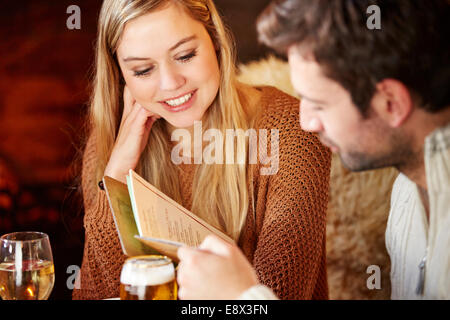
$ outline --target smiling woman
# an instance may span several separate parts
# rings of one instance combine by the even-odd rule
[[[117,49],[117,58],[125,81],[136,102],[153,113],[162,117],[170,124],[175,127],[192,127],[194,120],[201,120],[206,110],[213,102],[219,89],[220,73],[214,45],[207,31],[201,22],[193,19],[185,13],[185,9],[174,4],[166,4],[161,8],[133,20],[126,24]]]
[[[90,109],[91,128],[84,154],[82,180],[85,209],[84,225],[86,230],[85,250],[81,272],[81,288],[73,292],[76,299],[99,299],[118,296],[120,268],[125,260],[105,193],[96,186],[105,174],[123,182],[129,169],[133,169],[160,190],[195,214],[233,238],[254,266],[261,282],[272,288],[281,298],[294,299],[327,298],[325,259],[325,215],[328,193],[330,154],[314,135],[302,131],[299,126],[298,100],[271,87],[256,88],[239,83],[236,79],[234,44],[211,0],[105,0],[100,14],[96,58],[96,70]],[[192,132],[199,121],[204,132],[213,129],[224,134],[228,130],[264,132],[266,141],[272,141],[271,129],[279,130],[278,171],[271,175],[260,175],[260,165],[249,163],[249,142],[245,135],[238,135],[231,152],[247,161],[232,164],[186,163],[176,164],[171,159],[171,132],[181,128]],[[191,141],[182,141],[187,145],[202,148]]]

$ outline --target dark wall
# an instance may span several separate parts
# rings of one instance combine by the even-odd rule
[[[216,5],[224,18],[225,23],[230,27],[235,37],[239,62],[244,63],[258,59],[267,54],[268,50],[263,46],[258,44],[257,39],[256,24],[256,20],[259,14],[270,2],[270,0],[215,0]]]
[[[0,6],[0,219],[0,234],[23,230],[40,230],[49,234],[53,249],[56,271],[56,285],[50,299],[69,299],[71,292],[66,288],[67,266],[81,264],[84,234],[82,227],[82,207],[77,187],[80,168],[76,166],[83,135],[84,116],[87,109],[88,89],[93,60],[93,47],[96,31],[97,18],[101,4],[100,0],[57,1],[34,0],[30,1],[1,1]],[[270,0],[217,0],[216,4],[236,37],[239,61],[246,62],[262,57],[267,51],[256,43],[255,21],[258,14]],[[82,30],[68,30],[66,26],[66,8],[74,3],[81,8]]]

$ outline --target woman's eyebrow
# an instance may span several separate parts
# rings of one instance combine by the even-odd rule
[[[134,61],[135,60],[139,61],[144,60],[150,60],[149,58],[137,57],[129,57],[122,59],[124,62]]]
[[[197,35],[193,35],[182,39],[169,49],[169,51],[172,51],[176,49],[180,46],[190,41],[197,39]],[[126,62],[137,60],[137,61],[141,61],[150,60],[150,58],[139,57],[135,57],[129,56],[131,57],[124,58],[123,61]]]
[[[176,44],[169,49],[169,51],[173,51],[174,50],[183,44],[193,40],[198,38],[197,37],[196,35],[195,35],[194,35],[184,38],[181,40]]]

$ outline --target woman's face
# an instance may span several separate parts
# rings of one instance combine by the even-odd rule
[[[215,99],[218,91],[220,80],[220,73],[215,49],[209,34],[201,23],[193,19],[182,9],[174,4],[168,6],[132,20],[126,24],[117,51],[117,57],[123,76],[132,95],[139,104],[163,118],[173,126],[179,128],[187,128],[192,126],[194,121],[201,120],[205,112]]]

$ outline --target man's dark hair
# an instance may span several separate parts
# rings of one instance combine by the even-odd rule
[[[341,84],[351,95],[353,102],[364,115],[376,90],[375,85],[386,78],[396,79],[408,87],[413,97],[417,99],[420,106],[429,112],[437,112],[450,105],[450,66],[449,62],[450,24],[450,0],[274,0],[259,17],[257,25],[260,41],[279,52],[284,53],[293,45],[303,49],[307,49],[321,66],[325,75]],[[367,20],[371,14],[367,14],[367,8],[372,5],[378,5],[381,13],[381,30],[367,28]]]

